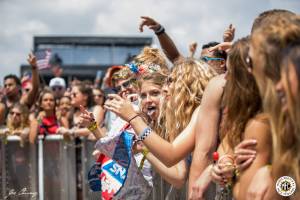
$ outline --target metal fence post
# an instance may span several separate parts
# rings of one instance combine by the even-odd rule
[[[39,136],[38,139],[38,182],[39,200],[44,200],[44,171],[43,154],[43,142],[44,136]]]

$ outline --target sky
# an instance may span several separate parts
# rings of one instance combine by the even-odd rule
[[[236,28],[236,38],[240,38],[249,34],[253,20],[260,12],[270,9],[276,8],[287,9],[300,14],[300,0],[228,0],[224,1],[210,0],[104,0],[0,0],[0,81],[1,85],[4,76],[10,73],[19,75],[20,71],[19,69],[21,64],[26,64],[26,58],[28,54],[33,47],[33,36],[148,36],[154,36],[151,31],[146,30],[142,33],[139,32],[138,27],[140,20],[140,16],[150,16],[161,23],[172,38],[180,51],[187,56],[188,50],[188,45],[192,42],[197,42],[199,46],[210,41],[221,41],[223,32],[231,22]],[[157,40],[154,40],[158,47]]]

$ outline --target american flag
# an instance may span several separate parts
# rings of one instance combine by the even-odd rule
[[[44,69],[50,68],[49,62],[51,57],[51,50],[49,49],[45,49],[47,50],[38,50],[35,54],[37,61],[37,66],[39,70]]]

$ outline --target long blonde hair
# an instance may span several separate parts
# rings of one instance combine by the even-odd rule
[[[29,127],[29,110],[27,106],[19,103],[15,104],[14,104],[10,111],[15,108],[19,110],[21,114],[21,121],[19,125],[20,126],[15,127],[15,126],[9,114],[9,116],[7,120],[7,126],[10,131],[19,130],[21,130],[27,127]]]
[[[263,96],[263,108],[270,116],[271,122],[273,150],[273,167],[272,173],[275,181],[279,177],[287,173],[291,174],[296,177],[298,185],[299,183],[299,153],[298,149],[300,144],[299,136],[293,131],[288,131],[293,127],[287,121],[289,117],[287,113],[282,113],[282,105],[278,98],[275,88],[275,84],[280,78],[280,64],[282,60],[282,50],[300,39],[300,17],[286,16],[287,17],[280,16],[282,17],[275,18],[267,24],[266,24],[254,32],[252,36],[252,43],[257,47],[255,50],[264,57],[263,68],[265,76],[265,86],[260,86],[265,88],[264,94],[260,94]],[[297,128],[299,125],[295,125]]]
[[[211,69],[206,63],[197,61],[191,58],[187,58],[179,60],[175,63],[170,76],[173,80],[169,87],[170,99],[166,101],[166,130],[168,134],[168,140],[173,141],[178,135],[188,124],[195,109],[200,105],[202,97],[204,90],[208,83],[210,79],[216,75],[216,72]]]
[[[285,49],[284,54],[282,65],[281,75],[286,77],[288,87],[285,91],[287,100],[287,102],[292,102],[288,106],[287,112],[282,112],[280,116],[277,138],[277,146],[274,153],[276,157],[278,154],[276,161],[276,165],[274,168],[274,172],[277,177],[284,175],[291,175],[295,180],[298,186],[300,183],[300,124],[300,105],[299,101],[300,97],[300,89],[299,85],[300,77],[300,39],[299,42],[294,45],[290,45]],[[291,90],[291,83],[288,76],[289,72],[289,66],[294,67],[296,72],[298,81],[297,96],[292,95]]]

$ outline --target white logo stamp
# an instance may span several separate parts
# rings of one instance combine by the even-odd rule
[[[296,188],[296,184],[294,180],[291,177],[287,176],[283,176],[279,178],[276,183],[276,189],[277,193],[281,195],[282,196],[286,196],[284,197],[290,196],[295,192]]]

